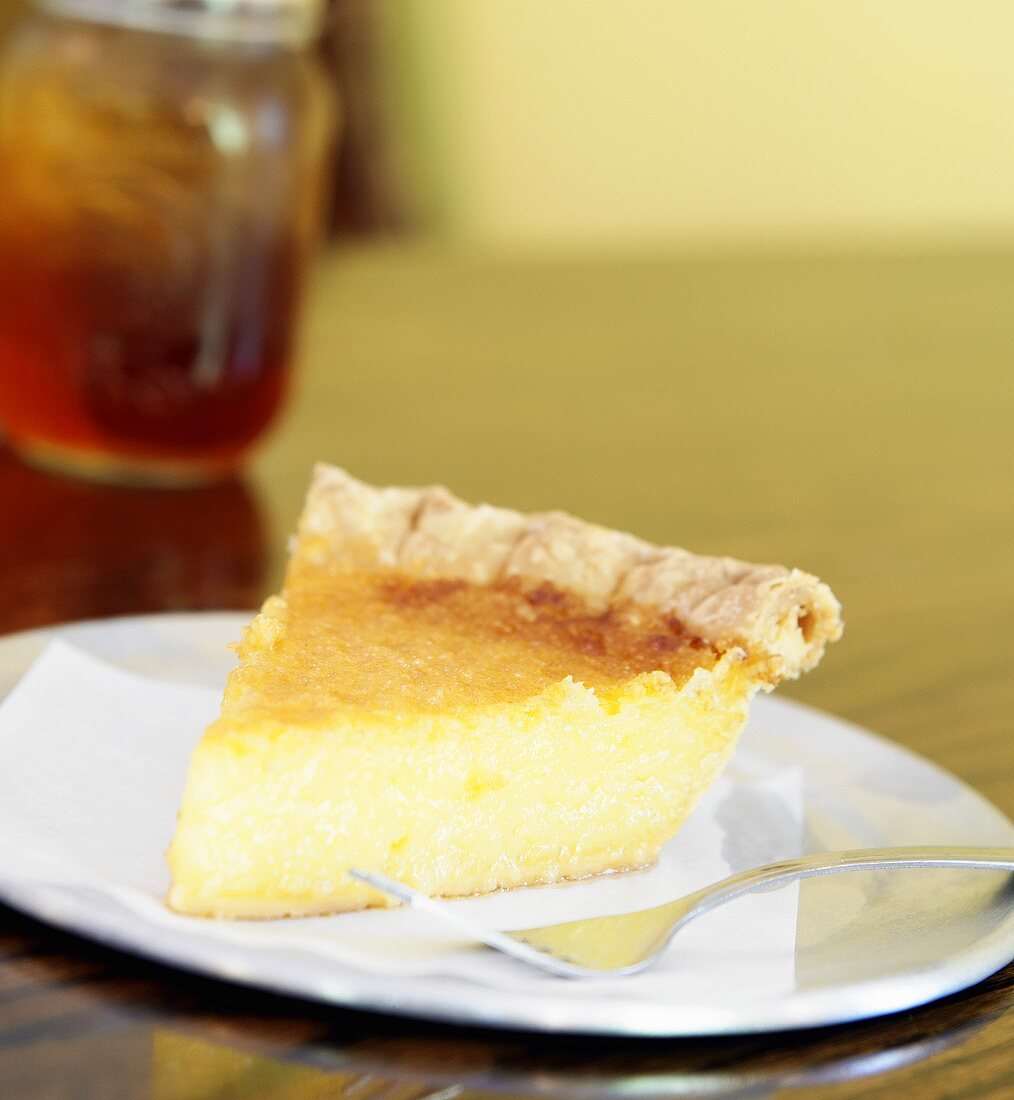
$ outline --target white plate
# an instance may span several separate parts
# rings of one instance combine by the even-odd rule
[[[342,1006],[472,1025],[619,1035],[692,1035],[755,1032],[831,1024],[905,1009],[962,989],[988,976],[1014,957],[1014,896],[1005,877],[982,872],[911,871],[849,875],[805,882],[800,897],[795,990],[761,1002],[695,1004],[677,997],[655,1005],[623,999],[621,982],[610,999],[494,991],[447,976],[390,977],[329,965],[290,950],[248,950],[165,929],[156,937],[128,911],[101,896],[31,885],[0,886],[0,898],[30,915],[112,946],[212,976]],[[755,701],[743,746],[776,765],[801,764],[805,775],[806,850],[921,844],[1014,845],[1014,826],[994,806],[942,769],[860,728],[789,701],[765,698]],[[231,662],[227,649],[249,615],[182,613],[61,626],[58,633],[82,649],[134,671],[170,679],[220,686]],[[56,631],[45,629],[0,639],[0,694],[6,693]]]

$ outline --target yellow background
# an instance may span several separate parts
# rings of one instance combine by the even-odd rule
[[[852,0],[848,3],[807,0],[396,0],[381,4],[386,34],[381,66],[388,83],[388,99],[421,208],[429,222],[464,238],[502,245],[690,244],[976,240],[1014,239],[1014,66],[1014,5],[1007,0]]]

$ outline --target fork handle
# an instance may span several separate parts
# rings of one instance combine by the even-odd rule
[[[855,871],[927,868],[979,869],[1014,872],[1014,847],[912,846],[908,847],[862,849],[818,853],[789,859],[739,873],[706,888],[691,896],[692,901],[674,931],[699,915],[749,892],[818,876]]]

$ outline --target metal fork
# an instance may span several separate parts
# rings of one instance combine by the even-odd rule
[[[571,978],[600,979],[632,975],[649,967],[662,955],[676,934],[695,918],[745,894],[813,877],[844,872],[917,868],[959,868],[1014,872],[1014,848],[984,847],[923,846],[826,852],[790,859],[742,872],[664,905],[622,915],[592,918],[511,932],[500,932],[483,928],[451,906],[431,898],[405,884],[373,872],[351,869],[349,875],[417,910],[431,914],[476,940],[550,974]]]

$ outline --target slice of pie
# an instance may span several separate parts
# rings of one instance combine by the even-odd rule
[[[806,573],[657,547],[560,513],[530,515],[461,501],[442,488],[372,488],[331,466],[315,472],[281,594],[268,599],[239,646],[240,662],[228,681],[221,713],[195,751],[169,860],[173,881],[168,902],[180,912],[219,917],[273,917],[330,913],[386,904],[385,897],[345,875],[348,867],[382,872],[432,895],[457,897],[650,865],[730,758],[752,695],[817,664],[828,641],[841,635],[839,605],[828,588]]]

